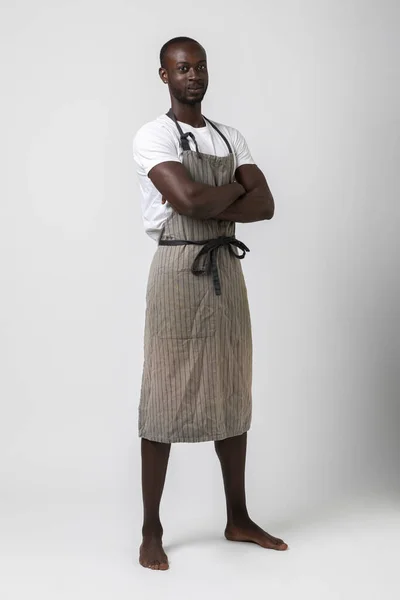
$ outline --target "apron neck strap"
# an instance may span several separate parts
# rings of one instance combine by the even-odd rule
[[[230,154],[232,154],[232,149],[229,143],[229,142],[222,132],[219,130],[215,124],[203,115],[203,117],[219,134],[225,142],[228,148]]]
[[[171,107],[167,114],[167,116],[171,118],[175,123],[177,127],[180,137],[182,148],[184,150],[189,150],[190,152],[190,147],[189,142],[187,138],[190,134],[185,134],[179,124],[174,113],[173,112]],[[197,152],[199,153],[196,141],[192,133],[191,138],[192,136],[195,141],[196,147]]]
[[[200,156],[199,150],[197,144],[195,137],[192,132],[184,133],[177,120],[175,115],[170,107],[170,110],[166,113],[175,123],[179,132],[183,151],[184,150],[190,150],[189,140],[186,138],[191,137],[194,141],[195,145],[197,154]],[[229,153],[232,154],[232,149],[227,139],[212,121],[211,121],[203,115],[203,117],[219,134],[227,145]]]

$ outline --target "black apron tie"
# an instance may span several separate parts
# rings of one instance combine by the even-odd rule
[[[219,236],[218,238],[200,241],[160,239],[159,245],[170,246],[192,244],[203,245],[203,247],[196,256],[192,264],[191,270],[194,275],[212,274],[214,288],[216,295],[221,295],[221,287],[217,264],[217,253],[220,247],[224,246],[228,246],[230,253],[236,258],[243,259],[246,253],[250,251],[248,247],[242,242],[237,240],[235,236]],[[237,254],[233,249],[233,245],[243,251],[242,254]],[[203,266],[199,266],[202,255],[205,255],[205,261]]]

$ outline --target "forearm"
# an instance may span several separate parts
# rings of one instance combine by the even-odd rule
[[[192,195],[191,199],[192,205],[190,212],[190,216],[199,219],[207,219],[214,218],[219,214],[228,209],[240,196],[244,195],[245,190],[241,184],[236,182],[219,186],[212,186],[203,184],[199,184]]]
[[[215,218],[219,219],[245,223],[258,221],[267,219],[271,219],[274,213],[274,201],[272,195],[269,193],[265,193],[265,191],[256,189],[247,193],[236,200],[225,209],[218,214]]]
[[[227,208],[238,198],[246,193],[245,187],[237,181],[219,186],[211,185],[194,180],[186,168],[180,162],[166,161],[154,166],[147,175],[162,196],[162,204],[168,202],[177,213],[199,219],[213,218]]]

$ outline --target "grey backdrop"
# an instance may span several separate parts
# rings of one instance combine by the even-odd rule
[[[56,564],[32,563],[33,556],[54,560],[56,540],[63,539],[73,556],[86,544],[101,556],[103,546],[116,553],[121,541],[129,561],[135,565],[141,523],[140,444],[137,435],[137,412],[143,354],[142,343],[147,272],[156,244],[143,234],[138,187],[132,155],[132,138],[138,127],[169,109],[169,95],[157,76],[160,45],[175,35],[189,35],[201,41],[208,53],[210,84],[202,109],[206,117],[237,127],[246,137],[255,161],[265,173],[277,205],[273,220],[238,226],[237,234],[252,249],[243,263],[251,307],[254,341],[253,423],[248,438],[247,487],[250,512],[261,525],[290,542],[290,525],[355,499],[390,498],[398,508],[399,476],[400,296],[399,207],[399,4],[395,1],[330,0],[222,2],[206,0],[200,4],[168,5],[159,1],[138,5],[124,1],[24,2],[1,6],[1,158],[0,198],[1,322],[0,515],[9,577],[5,599],[23,596],[24,582],[59,598],[76,597],[76,573],[49,581]],[[196,531],[223,532],[225,513],[222,479],[212,443],[173,445],[162,507],[165,538],[196,540]],[[92,569],[98,580],[97,598],[130,591],[113,587],[105,575],[109,559]],[[20,576],[22,556],[32,579]]]

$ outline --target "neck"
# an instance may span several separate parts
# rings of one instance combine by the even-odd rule
[[[171,98],[171,106],[172,110],[175,115],[177,120],[190,125],[195,128],[204,127],[205,125],[205,121],[202,116],[201,111],[201,104],[200,102],[193,105],[184,104],[178,101],[174,98]]]

